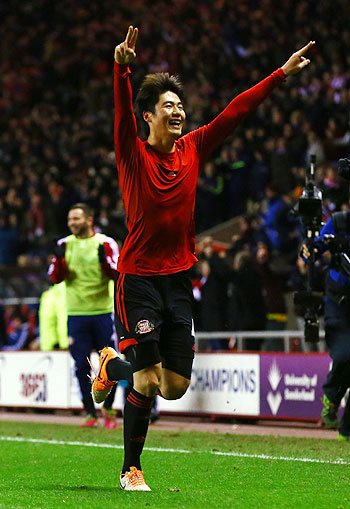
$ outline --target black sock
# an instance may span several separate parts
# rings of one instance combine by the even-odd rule
[[[114,358],[109,361],[106,367],[106,370],[108,378],[111,381],[127,380],[132,386],[133,382],[133,373],[131,363],[123,360],[119,358]]]
[[[152,404],[154,398],[149,398],[132,389],[129,394],[126,401],[124,411],[124,461],[122,473],[129,471],[132,465],[141,471],[140,456],[141,456],[148,429]]]

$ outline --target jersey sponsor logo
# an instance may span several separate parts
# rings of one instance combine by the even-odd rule
[[[136,334],[145,334],[150,332],[154,330],[155,328],[155,326],[148,320],[140,320],[136,325],[135,330]]]

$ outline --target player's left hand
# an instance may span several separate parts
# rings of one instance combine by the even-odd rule
[[[314,46],[315,41],[310,41],[308,44],[296,52],[292,54],[292,55],[288,60],[282,67],[282,69],[286,75],[293,75],[298,73],[311,62],[311,61],[303,56],[308,50]]]
[[[105,246],[102,244],[101,243],[98,247],[98,253],[99,263],[101,264],[105,264],[106,262],[106,253]]]

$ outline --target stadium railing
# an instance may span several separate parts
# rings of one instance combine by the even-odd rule
[[[202,351],[201,345],[205,342],[212,340],[229,339],[235,340],[235,351],[245,351],[249,345],[249,340],[260,340],[262,343],[264,340],[277,339],[283,339],[284,352],[288,353],[293,350],[292,345],[294,340],[297,339],[304,347],[305,351],[308,351],[312,349],[312,345],[316,345],[314,351],[325,352],[326,348],[324,340],[325,336],[325,332],[321,328],[320,333],[320,342],[312,344],[310,343],[303,344],[304,332],[300,330],[267,331],[235,331],[213,332],[196,332],[195,337],[196,347],[196,351]]]

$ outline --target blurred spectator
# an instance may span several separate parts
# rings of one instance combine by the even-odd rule
[[[205,230],[221,222],[223,217],[222,208],[222,197],[224,181],[222,175],[218,174],[218,170],[213,161],[209,161],[205,165],[203,171],[198,180],[196,203],[196,213],[198,218],[196,222],[196,227],[198,232]]]
[[[227,203],[228,217],[231,218],[244,213],[246,207],[247,195],[249,184],[249,155],[243,148],[240,142],[239,147],[233,146],[230,152],[230,162],[227,168],[226,175],[227,197]]]
[[[0,265],[15,265],[17,257],[19,244],[19,234],[18,230],[15,225],[10,225],[8,215],[0,212]],[[12,216],[12,221],[17,216]]]
[[[269,178],[269,168],[264,159],[262,152],[256,151],[254,154],[254,161],[251,170],[251,177],[249,180],[249,189],[251,197],[254,202],[262,201],[265,195],[265,191]]]
[[[259,276],[249,251],[244,250],[237,253],[234,258],[233,267],[229,276],[228,290],[227,317],[226,328],[230,331],[258,331],[265,330],[266,322],[266,311],[262,287]],[[250,338],[245,340],[244,350],[260,350],[262,345],[261,339]]]
[[[319,165],[323,163],[325,159],[323,144],[315,131],[310,131],[307,136],[308,144],[305,154],[305,164],[307,165],[310,163],[311,155],[316,155],[316,165]]]
[[[226,297],[227,277],[228,269],[224,260],[214,251],[212,238],[206,237],[203,241],[203,248],[200,254],[200,260],[196,267],[199,272],[199,282],[196,286],[197,290],[194,294],[198,301],[200,301],[200,313],[198,317],[198,321],[195,325],[196,329],[208,332],[223,331],[225,326]],[[212,339],[207,342],[207,346],[212,350],[220,350],[227,349],[228,343],[226,339]]]
[[[234,257],[239,252],[243,250],[248,250],[248,252],[252,253],[256,250],[258,243],[262,242],[269,246],[270,246],[269,237],[261,225],[262,221],[257,215],[245,215],[240,217],[238,221],[239,227],[239,232],[232,236],[231,244],[227,250],[227,256]]]
[[[270,155],[270,166],[271,164],[270,178],[273,183],[278,183],[280,189],[288,193],[293,187],[294,181],[292,171],[294,160],[294,156],[291,147],[288,147],[286,138],[282,137],[278,137],[275,142],[273,149]],[[283,128],[281,125],[280,127],[281,131]]]
[[[3,345],[5,345],[7,342],[7,336],[5,322],[4,313],[4,309],[3,305],[0,304],[0,350],[2,349]]]
[[[272,249],[278,253],[291,254],[297,247],[298,242],[297,242],[295,233],[296,221],[290,214],[291,207],[286,197],[282,195],[281,189],[277,183],[270,183],[266,189],[266,197],[268,201],[267,206],[267,210],[263,217],[264,220],[263,227],[268,237]]]
[[[69,345],[68,338],[66,300],[65,283],[63,282],[51,287],[42,293],[40,300],[39,313],[39,323],[40,349],[44,351],[54,350],[54,348],[67,349]]]
[[[12,351],[28,348],[35,339],[37,331],[36,316],[36,311],[32,308],[25,306],[15,305],[17,306],[8,306],[5,310],[5,317],[4,315],[6,330],[6,341],[2,348],[2,350]]]
[[[40,194],[33,193],[30,199],[30,205],[27,216],[28,224],[28,236],[30,241],[36,241],[34,240],[41,237],[45,234],[44,227],[44,212],[42,204],[42,199]]]
[[[272,270],[270,254],[265,244],[262,243],[258,245],[256,253],[256,269],[259,277],[264,299],[266,311],[266,329],[272,331],[277,331],[284,330],[287,322],[287,312],[284,295],[285,281],[286,275],[283,276],[276,271]],[[284,351],[283,339],[275,338],[265,340],[263,349],[266,351]]]
[[[18,350],[23,349],[28,339],[29,333],[29,324],[25,320],[22,314],[18,313],[14,313],[11,318],[8,325],[7,330],[7,344],[3,345],[3,350]]]
[[[322,191],[324,199],[329,201],[333,203],[334,208],[339,209],[342,203],[348,201],[348,196],[349,192],[347,183],[344,186],[344,181],[338,174],[335,168],[331,166],[327,166],[324,170],[324,177],[320,187]]]

